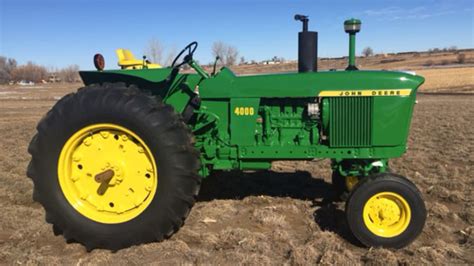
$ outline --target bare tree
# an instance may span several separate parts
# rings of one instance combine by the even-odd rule
[[[150,59],[153,63],[157,63],[161,64],[163,59],[163,52],[164,48],[160,41],[154,38],[153,38],[148,41],[148,42],[147,46],[145,50],[145,54],[149,60]]]
[[[64,68],[59,71],[58,75],[63,82],[66,82],[71,83],[76,82],[79,78],[78,71],[79,73],[79,66],[77,65],[71,65]]]
[[[214,43],[212,47],[212,53],[214,57],[218,56],[223,64],[228,66],[235,65],[237,62],[238,57],[239,53],[237,48],[233,46],[229,45],[226,44],[220,41]]]
[[[239,53],[236,47],[232,46],[228,46],[226,56],[226,65],[228,66],[232,66],[236,64]]]
[[[164,62],[164,66],[170,66],[172,63],[177,54],[176,48],[177,47],[173,46],[167,51],[166,60]]]
[[[218,57],[222,59],[220,60],[225,60],[226,46],[223,42],[217,41],[219,42],[214,42],[212,48],[212,53],[213,57]],[[225,65],[225,62],[224,63]]]
[[[460,64],[464,64],[466,61],[466,55],[461,53],[462,54],[458,54],[457,58],[457,62]]]
[[[10,80],[10,76],[8,72],[7,71],[7,58],[2,56],[0,56],[0,84],[2,84],[6,83]]]
[[[366,57],[373,56],[374,53],[372,48],[371,47],[367,47],[363,49],[362,54]]]
[[[0,84],[2,84],[6,83],[10,81],[12,77],[11,75],[14,69],[16,69],[17,65],[17,63],[15,59],[3,57],[4,56],[0,56]]]
[[[11,79],[16,81],[20,81],[22,80],[38,82],[46,79],[48,75],[48,73],[46,67],[32,63],[33,62],[28,62],[26,65],[22,65],[15,68],[11,73]]]

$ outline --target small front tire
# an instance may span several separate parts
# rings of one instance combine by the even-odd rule
[[[426,209],[421,194],[414,184],[402,176],[390,173],[381,173],[363,179],[359,182],[351,193],[346,203],[346,216],[349,227],[356,238],[364,245],[370,247],[401,248],[406,246],[412,242],[421,232],[424,226],[426,218]]]

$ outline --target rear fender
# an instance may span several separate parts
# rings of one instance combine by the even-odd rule
[[[160,96],[164,102],[173,106],[177,113],[182,113],[194,95],[193,89],[197,80],[191,75],[179,75],[172,81],[167,80],[167,79],[171,72],[171,68],[165,69],[129,70],[97,71],[80,71],[79,74],[85,85],[123,82],[128,86],[135,85],[140,89],[150,91],[153,95]]]

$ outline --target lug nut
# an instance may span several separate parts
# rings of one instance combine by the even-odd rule
[[[79,162],[81,160],[81,156],[78,154],[74,154],[73,157],[73,161],[75,162]]]
[[[85,138],[83,142],[85,146],[90,146],[92,143],[91,137],[86,137],[88,138]]]
[[[101,131],[100,134],[104,139],[107,139],[110,134],[108,131]]]

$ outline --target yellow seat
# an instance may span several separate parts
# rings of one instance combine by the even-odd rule
[[[130,50],[126,49],[118,49],[117,48],[116,53],[119,59],[118,64],[122,69],[142,69],[143,67],[143,60],[136,59]],[[147,61],[145,65],[146,65],[146,68],[161,68],[162,66],[158,64],[154,64]]]

